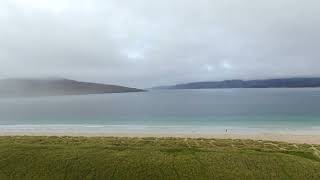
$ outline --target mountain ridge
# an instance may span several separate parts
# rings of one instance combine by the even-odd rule
[[[213,81],[193,82],[173,85],[171,86],[160,86],[152,88],[153,89],[212,89],[235,88],[293,88],[316,87],[320,87],[320,78],[276,78],[272,79],[252,80],[242,80],[238,79],[219,81]]]
[[[112,93],[140,92],[142,92],[145,90],[116,85],[104,84],[88,82],[84,82],[73,80],[61,78],[35,79],[37,78],[9,78],[7,79],[0,79],[0,97],[23,96],[49,96],[72,95],[99,94]]]

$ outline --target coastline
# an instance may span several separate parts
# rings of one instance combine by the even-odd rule
[[[167,138],[171,137],[176,138],[190,138],[223,139],[241,139],[271,141],[304,144],[320,144],[320,127],[308,128],[274,128],[255,128],[241,127],[211,126],[153,126],[131,125],[87,125],[83,124],[73,125],[71,124],[67,125],[61,124],[59,125],[0,125],[0,136],[52,136],[97,137],[135,137],[142,138],[146,137]]]
[[[302,144],[315,144],[320,145],[320,134],[307,134],[303,135],[299,134],[293,134],[271,133],[266,133],[244,134],[235,134],[231,133],[219,134],[190,133],[183,134],[179,133],[130,133],[131,132],[125,133],[107,133],[109,132],[101,133],[97,133],[75,132],[0,132],[0,136],[60,136],[83,137],[116,137],[145,138],[149,137],[162,138],[193,138],[216,139],[234,139],[264,141],[271,141],[291,143]]]

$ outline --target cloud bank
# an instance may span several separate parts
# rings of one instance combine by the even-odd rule
[[[89,81],[119,84],[137,87],[144,87],[185,82],[230,79],[254,79],[280,77],[313,76],[320,76],[320,2],[316,0],[265,0],[261,1],[243,0],[164,0],[160,1],[138,0],[24,0],[2,0],[0,4],[0,77],[63,77]]]

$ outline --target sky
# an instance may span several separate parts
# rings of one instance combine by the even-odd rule
[[[0,0],[0,78],[25,77],[60,77],[78,80],[124,85],[143,88],[161,85],[166,85],[197,81],[212,81],[230,79],[256,79],[290,77],[310,77],[320,76],[320,0],[314,0],[171,0],[159,0],[155,1],[145,0]]]

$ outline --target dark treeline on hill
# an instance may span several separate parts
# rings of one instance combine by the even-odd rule
[[[0,80],[0,97],[31,96],[51,96],[70,95],[93,94],[115,93],[136,92],[140,92],[144,90],[134,88],[130,88],[122,86],[103,84],[84,82],[82,82],[66,79],[50,78],[52,79],[6,79]]]
[[[282,79],[277,79],[255,80],[250,80],[246,81],[242,80],[227,80],[223,81],[201,82],[196,82],[183,84],[179,84],[171,86],[164,86],[153,88],[156,89],[208,89],[229,88],[292,88],[313,87],[320,87],[320,78],[286,78]]]

